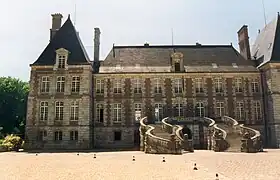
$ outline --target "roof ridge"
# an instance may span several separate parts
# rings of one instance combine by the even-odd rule
[[[199,44],[201,45],[148,45],[150,46],[144,45],[120,45],[116,46],[115,44],[114,48],[196,48],[194,47],[201,48],[216,48],[214,47],[220,48],[224,48],[222,47],[228,48],[232,47],[231,43],[230,45],[205,45]]]

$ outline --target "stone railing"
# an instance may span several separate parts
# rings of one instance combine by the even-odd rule
[[[153,134],[153,130],[156,129],[152,126],[144,124],[147,122],[147,117],[140,119],[140,150],[146,152],[144,153],[163,154],[182,154],[182,146],[180,141],[178,140],[176,140],[175,134],[171,134],[170,137],[170,139],[166,139],[159,137],[158,137]]]
[[[242,135],[241,146],[241,152],[254,153],[262,151],[262,147],[261,136],[260,132],[254,129],[247,127],[242,124],[240,126],[240,130]]]
[[[171,120],[168,118],[170,117],[165,117],[167,118],[162,119],[162,127],[164,131],[170,134],[174,134],[175,132],[175,127],[167,121]]]
[[[217,126],[217,124],[214,124],[213,129],[214,127],[214,131],[212,135],[213,139],[212,140],[212,150],[214,150],[216,152],[221,152],[226,150],[229,146],[228,141],[227,143],[226,138],[227,134],[226,131],[225,131]]]

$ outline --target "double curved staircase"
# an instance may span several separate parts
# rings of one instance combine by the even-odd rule
[[[184,152],[193,152],[193,140],[188,138],[188,134],[183,134],[183,125],[190,121],[194,122],[198,122],[204,125],[208,129],[207,138],[207,149],[217,152],[258,152],[262,149],[260,136],[260,132],[251,128],[238,124],[238,122],[232,118],[227,116],[223,116],[221,122],[216,123],[213,119],[205,117],[196,117],[188,118],[184,120],[177,121],[172,119],[168,117],[163,119],[160,124],[147,124],[147,117],[141,119],[140,122],[140,129],[139,127],[141,141],[140,146],[140,150],[146,153],[161,154],[181,154]]]

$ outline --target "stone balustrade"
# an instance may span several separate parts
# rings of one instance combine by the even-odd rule
[[[166,139],[159,137],[158,137],[153,134],[153,130],[156,129],[152,126],[144,124],[147,122],[147,117],[140,119],[140,137],[141,141],[140,146],[140,150],[146,152],[144,153],[163,154],[182,154],[182,146],[180,141],[178,140],[176,140],[176,138],[175,134],[170,134],[170,139]]]
[[[174,134],[175,132],[174,126],[168,123],[169,119],[169,117],[165,117],[167,118],[162,119],[162,127],[164,131],[170,134]]]
[[[254,153],[262,151],[262,147],[261,136],[260,132],[254,129],[247,127],[242,124],[240,126],[240,130],[242,135],[241,146],[241,152]]]
[[[239,123],[234,119],[230,117],[226,116],[224,116],[223,115],[222,120],[227,126],[231,127],[229,130],[231,131],[228,133],[239,132],[240,130]]]

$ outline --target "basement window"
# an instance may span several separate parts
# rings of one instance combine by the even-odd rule
[[[232,65],[234,68],[238,68],[238,67],[236,63],[232,63]]]
[[[114,134],[114,141],[121,141],[121,137],[122,135],[121,131],[115,131]]]
[[[212,63],[212,67],[214,68],[218,68],[217,64],[216,63]]]

